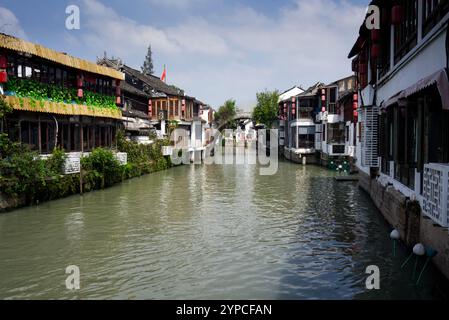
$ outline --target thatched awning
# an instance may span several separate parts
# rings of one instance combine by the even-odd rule
[[[108,67],[100,66],[94,63],[65,54],[21,39],[0,33],[0,48],[3,48],[19,52],[23,52],[67,66],[73,68],[92,73],[110,77],[115,79],[124,80],[124,75],[123,73]]]
[[[122,118],[122,114],[120,109],[93,107],[83,105],[71,104],[48,101],[37,101],[29,98],[25,98],[14,96],[2,96],[7,103],[11,104],[14,110],[19,110],[33,112],[49,113],[63,115],[78,115],[96,117],[109,118],[121,120]]]

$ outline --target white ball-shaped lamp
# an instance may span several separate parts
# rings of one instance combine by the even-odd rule
[[[400,234],[398,230],[396,229],[395,229],[391,232],[390,237],[391,239],[395,240],[399,240],[400,238]]]
[[[415,245],[413,249],[413,253],[418,256],[424,256],[426,253],[425,247],[420,243],[419,243]]]

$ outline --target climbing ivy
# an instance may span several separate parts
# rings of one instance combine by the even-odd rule
[[[78,98],[76,88],[65,88],[61,86],[42,83],[32,79],[21,79],[14,77],[10,77],[5,85],[5,91],[13,95],[20,97],[26,97],[41,102],[48,100],[55,102],[74,103],[76,104],[102,108],[117,109],[114,96],[109,96],[84,90],[84,98]]]
[[[0,98],[0,119],[1,119],[7,114],[11,112],[12,112],[13,109],[11,105],[5,101],[3,97],[1,95]]]

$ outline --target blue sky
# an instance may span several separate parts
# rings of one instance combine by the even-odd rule
[[[29,1],[21,0],[0,0],[0,27],[3,31],[75,56],[94,61],[106,51],[109,55],[119,57],[128,65],[138,68],[142,64],[148,44],[152,44],[156,75],[161,75],[163,64],[167,64],[168,82],[184,89],[188,95],[195,96],[215,107],[219,106],[228,98],[235,98],[242,109],[249,109],[255,105],[255,92],[275,89],[282,91],[294,85],[308,86],[318,81],[330,82],[351,74],[350,63],[346,57],[354,41],[368,2],[363,0],[285,0],[281,1],[231,0],[74,0],[70,1],[52,0]],[[81,14],[81,30],[67,30],[65,26],[65,8],[72,4],[79,6]]]

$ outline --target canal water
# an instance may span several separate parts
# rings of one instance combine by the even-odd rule
[[[281,161],[277,175],[261,177],[257,166],[232,165],[184,166],[135,179],[105,190],[59,200],[0,215],[0,299],[304,299],[431,299],[444,297],[445,279],[431,266],[417,287],[412,280],[414,262],[403,271],[399,268],[407,254],[403,248],[393,258],[390,229],[365,193],[354,182],[335,182],[336,174],[315,166],[304,167]],[[81,290],[70,291],[65,288],[65,268],[70,265],[79,266],[81,275]],[[377,265],[381,271],[380,290],[370,291],[365,288],[366,268],[370,265]]]

